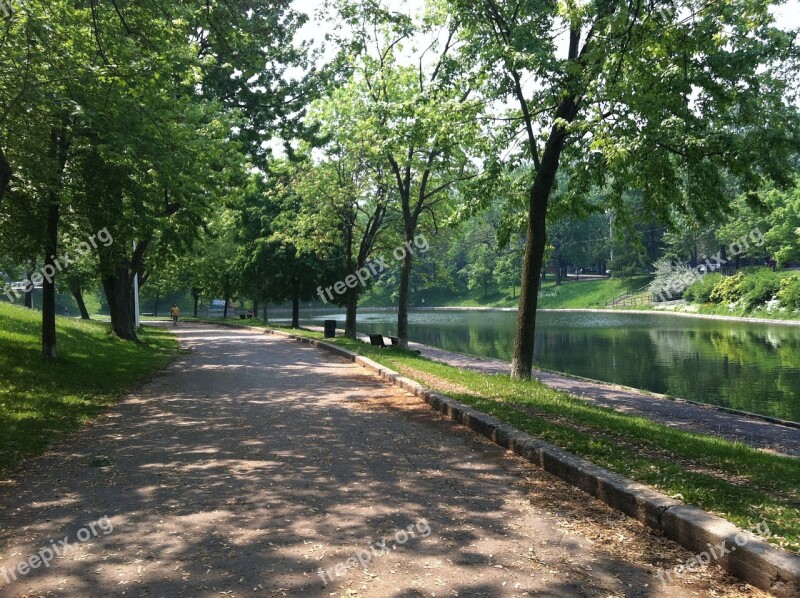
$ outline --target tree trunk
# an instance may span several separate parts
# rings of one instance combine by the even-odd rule
[[[268,323],[268,302],[265,301],[264,305],[263,306],[263,312],[262,319],[264,323]]]
[[[228,312],[229,308],[230,298],[226,297],[225,300],[223,314],[223,320],[226,320],[228,317]]]
[[[194,318],[199,318],[198,313],[200,294],[200,289],[195,287],[192,289],[193,303],[193,314]]]
[[[43,286],[42,313],[42,354],[47,359],[57,359],[55,301],[56,297],[55,286],[55,275],[56,269],[54,261],[57,253],[58,237],[58,229],[60,217],[59,205],[57,198],[52,197],[48,209],[45,236],[45,256],[43,272],[51,274],[44,277]]]
[[[156,318],[158,317],[159,305],[160,294],[161,293],[157,292],[155,297],[154,312],[154,317]]]
[[[295,294],[292,301],[292,328],[300,328],[299,321],[300,299],[299,294]]]
[[[345,337],[355,340],[357,333],[357,314],[359,294],[359,289],[357,288],[348,288],[346,296],[346,312]]]
[[[397,328],[399,342],[402,349],[408,349],[408,310],[410,282],[413,256],[409,250],[405,255],[401,268],[398,308],[398,324]],[[413,240],[413,235],[406,235],[406,241]]]
[[[259,310],[259,301],[257,300],[253,300],[253,305],[252,310],[253,318],[256,318]]]
[[[28,288],[31,289],[25,293],[24,299],[24,303],[25,307],[29,309],[33,309],[33,298],[34,288],[32,285]],[[27,280],[30,281],[33,274],[33,272],[29,271],[27,273]]]
[[[81,317],[81,319],[86,320],[90,320],[90,316],[86,307],[85,303],[80,286],[74,285],[70,289],[73,296],[78,306]]]
[[[126,265],[118,265],[112,274],[103,277],[103,285],[110,310],[112,331],[118,337],[125,340],[137,341],[135,325],[132,278]]]
[[[546,219],[549,188],[546,195],[542,196],[540,186],[535,184],[531,191],[526,249],[523,267],[518,317],[515,336],[511,378],[530,380],[534,353],[536,313],[540,280],[539,274],[541,270],[546,244]],[[560,278],[560,266],[557,270]]]

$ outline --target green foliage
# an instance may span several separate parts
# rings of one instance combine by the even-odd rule
[[[711,294],[715,287],[723,281],[724,277],[718,273],[710,273],[703,276],[687,288],[683,296],[687,301],[697,303],[711,303]]]
[[[746,310],[751,310],[764,304],[773,299],[781,289],[781,283],[782,275],[767,268],[756,267],[744,269],[733,276],[719,278],[716,283],[708,294],[708,303],[728,304],[740,302],[740,306]]]
[[[761,306],[774,298],[781,289],[781,284],[782,274],[773,271],[769,268],[758,267],[744,269],[744,276],[740,284],[740,291],[742,298],[742,303],[744,308],[749,310]]]
[[[777,294],[777,297],[780,301],[781,305],[789,309],[800,310],[800,277],[792,275],[786,277],[781,280],[780,288]]]
[[[725,277],[716,284],[708,296],[711,303],[728,304],[738,302],[742,297],[742,292],[741,285],[745,275],[744,272],[739,272],[733,276]]]
[[[655,274],[653,279],[648,288],[650,294],[656,297],[661,301],[676,300],[682,298],[685,291],[690,286],[697,280],[699,276],[695,270],[681,263],[674,263],[665,257],[655,262]]]

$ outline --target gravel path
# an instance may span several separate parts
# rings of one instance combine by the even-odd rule
[[[186,351],[166,370],[91,425],[44,456],[27,462],[14,478],[0,484],[0,596],[189,596],[395,596],[560,596],[764,596],[713,568],[661,583],[655,571],[684,562],[692,555],[647,529],[435,414],[421,401],[375,379],[353,365],[318,350],[254,332],[185,324],[176,330]],[[18,563],[65,539],[60,557],[23,575]],[[388,554],[375,555],[368,547],[384,541]]]
[[[578,396],[588,401],[626,413],[642,416],[670,426],[718,436],[790,456],[800,457],[800,429],[782,425],[751,417],[725,412],[709,407],[669,399],[637,390],[538,370],[534,370],[534,377],[553,388]],[[475,357],[410,342],[410,347],[419,350],[424,357],[457,367],[492,374],[508,374],[511,365],[501,360]]]

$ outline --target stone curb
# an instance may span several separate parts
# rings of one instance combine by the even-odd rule
[[[713,551],[714,556],[711,560],[733,575],[752,585],[782,598],[800,597],[800,557],[769,544],[750,532],[742,530],[723,518],[713,515],[694,506],[685,504],[516,429],[491,416],[478,411],[423,386],[372,360],[331,344],[276,330],[266,330],[267,334],[276,335],[314,346],[350,360],[389,382],[426,401],[433,409],[478,433],[623,513],[662,533],[697,555]],[[264,328],[246,327],[264,333]]]

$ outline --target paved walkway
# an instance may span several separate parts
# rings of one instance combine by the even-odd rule
[[[93,424],[40,459],[30,460],[14,479],[0,484],[0,596],[109,596],[200,597],[223,596],[385,596],[409,598],[427,596],[764,596],[714,569],[662,584],[655,575],[656,567],[672,568],[691,554],[592,499],[435,414],[422,402],[374,379],[355,366],[316,349],[254,332],[185,324],[176,329],[184,347],[192,350]],[[62,554],[46,567],[28,557],[56,547]],[[368,547],[385,542],[387,554],[376,556]],[[25,559],[38,567],[23,576]]]
[[[751,417],[729,413],[712,408],[669,399],[633,389],[576,378],[534,369],[534,377],[553,388],[573,394],[593,403],[622,412],[642,416],[670,426],[718,436],[787,455],[800,457],[800,428],[786,426]],[[410,348],[419,350],[424,357],[461,368],[492,374],[508,374],[511,365],[501,360],[475,357],[410,342]]]

